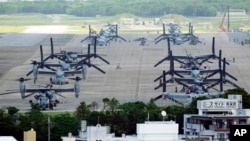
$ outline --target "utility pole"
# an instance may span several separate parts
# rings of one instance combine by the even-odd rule
[[[50,141],[50,126],[51,122],[50,121],[50,117],[48,115],[48,141]]]

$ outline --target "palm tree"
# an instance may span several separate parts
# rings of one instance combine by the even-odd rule
[[[104,112],[105,110],[108,105],[107,105],[109,101],[110,103],[110,99],[108,98],[103,98],[103,104],[104,102],[103,108]]]
[[[92,107],[93,111],[96,111],[98,106],[98,103],[95,101],[94,101],[89,105],[88,106],[88,107]]]
[[[106,104],[108,104],[110,112],[112,113],[117,109],[119,105],[119,101],[115,98],[113,98]]]

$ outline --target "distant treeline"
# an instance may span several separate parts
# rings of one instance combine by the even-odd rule
[[[127,13],[137,15],[135,16],[150,17],[157,17],[162,16],[166,14],[178,14],[183,15],[188,17],[193,16],[215,16],[217,11],[224,12],[228,4],[232,9],[244,9],[248,12],[250,9],[248,6],[250,5],[250,0],[242,0],[238,1],[232,0],[90,0],[86,1],[78,0],[73,1],[57,0],[44,1],[24,2],[19,2],[16,0],[17,2],[7,2],[0,3],[0,14],[30,13],[55,14],[68,14],[78,16],[89,17],[93,17],[97,15],[106,16],[114,16],[114,15]]]

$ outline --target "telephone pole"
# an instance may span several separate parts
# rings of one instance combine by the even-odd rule
[[[48,141],[50,141],[50,126],[51,122],[50,121],[50,117],[48,115]]]

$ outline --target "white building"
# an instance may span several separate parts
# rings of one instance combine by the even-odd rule
[[[151,122],[146,122],[142,124],[137,124],[137,140],[140,141],[178,141],[179,125],[173,121],[159,122],[160,121],[156,122],[150,121]]]
[[[99,124],[96,125],[98,126],[88,126],[87,129],[87,141],[106,141],[107,139],[107,135],[110,134],[110,130],[109,126],[102,126]]]
[[[229,127],[230,125],[241,124],[249,124],[249,122],[250,116],[246,113],[250,113],[248,109],[242,109],[242,96],[240,95],[229,95],[228,99],[217,98],[217,99],[202,100],[197,102],[197,104],[198,114],[193,115],[187,114],[184,115],[184,135],[189,138],[199,138],[205,140],[211,140],[215,141],[224,140],[229,140],[229,134],[230,130]]]
[[[0,141],[18,141],[12,136],[0,136]]]
[[[137,135],[127,135],[123,134],[122,137],[115,137],[114,133],[110,133],[110,128],[107,126],[102,126],[99,124],[96,126],[89,126],[87,127],[86,138],[77,138],[73,137],[70,135],[67,137],[62,137],[62,141],[179,141],[178,136],[179,125],[173,121],[148,121],[144,123],[137,124]]]

